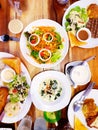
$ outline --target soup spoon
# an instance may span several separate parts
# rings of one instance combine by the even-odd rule
[[[76,112],[80,109],[83,103],[83,102],[88,94],[89,94],[95,84],[94,82],[91,82],[83,93],[81,97],[77,100],[74,102],[73,106],[73,110]]]
[[[87,62],[95,58],[97,56],[92,56],[83,61],[77,64],[79,65],[83,65]],[[78,66],[74,64],[75,65],[71,65],[67,68],[67,72],[70,76],[70,73],[73,67]]]

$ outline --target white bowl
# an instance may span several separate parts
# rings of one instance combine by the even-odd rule
[[[78,65],[74,67],[73,67],[70,73],[70,76],[74,83],[78,85],[83,85],[89,82],[91,78],[91,74],[90,70],[87,65]]]
[[[15,74],[16,74],[14,70],[10,68],[6,68],[2,70],[1,73],[1,80],[4,82],[8,83],[14,80],[13,79],[13,78]]]
[[[87,42],[91,37],[91,33],[89,29],[84,27],[78,30],[76,35],[78,40],[82,42]]]

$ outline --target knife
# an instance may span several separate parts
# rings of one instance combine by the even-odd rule
[[[76,112],[80,109],[83,103],[83,102],[87,95],[88,95],[95,84],[95,82],[91,82],[83,93],[81,97],[79,99],[74,102],[73,106],[73,110]]]

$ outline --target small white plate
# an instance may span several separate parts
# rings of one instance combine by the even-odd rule
[[[52,71],[53,70],[49,71],[45,71],[40,73],[34,77],[31,83],[30,93],[31,95],[31,99],[35,106],[40,110],[50,112],[56,111],[61,109],[68,105],[69,102],[71,97],[71,87],[67,78],[65,74],[61,72],[57,71]],[[58,80],[61,84],[62,89],[62,93],[60,97],[56,100],[51,102],[48,102],[42,99],[40,96],[38,89],[40,85],[44,79],[48,79],[46,78],[52,78]]]

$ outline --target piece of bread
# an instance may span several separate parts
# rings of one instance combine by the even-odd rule
[[[3,58],[1,59],[3,63],[9,66],[13,69],[14,69],[17,74],[20,74],[21,72],[21,62],[19,58],[17,57],[10,57],[12,58],[7,57],[5,58]]]
[[[0,89],[0,115],[2,113],[6,104],[8,95],[9,93],[9,91],[7,87],[1,86]]]
[[[81,46],[87,44],[86,42],[80,42],[77,38],[72,31],[68,31],[69,40],[70,40],[71,47],[77,46]]]
[[[87,9],[87,13],[90,19],[91,18],[98,18],[98,5],[96,4],[90,4]]]
[[[75,123],[74,130],[88,130],[88,128],[84,126],[85,125],[81,122],[77,116],[75,116],[75,121],[74,125]]]
[[[90,125],[91,128],[93,128],[93,127],[98,129],[98,116],[96,117],[95,118],[91,124]]]
[[[92,128],[93,127],[98,128],[98,107],[95,103],[94,99],[90,98],[89,99],[85,99],[83,104],[82,111],[85,117],[85,119],[87,123],[88,126]]]

